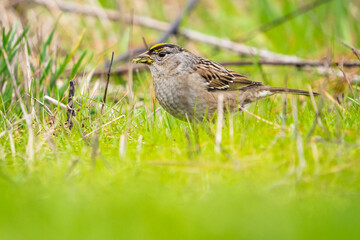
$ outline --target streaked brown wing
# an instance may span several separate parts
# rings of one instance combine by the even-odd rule
[[[203,58],[199,58],[199,60],[196,71],[207,81],[209,90],[237,90],[246,87],[254,85],[262,85],[262,83],[249,80],[248,78],[233,71],[227,69],[223,66],[219,64]]]

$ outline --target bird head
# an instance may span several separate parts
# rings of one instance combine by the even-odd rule
[[[149,66],[152,73],[163,72],[163,73],[172,71],[175,69],[184,69],[184,63],[189,63],[189,59],[193,58],[194,55],[178,45],[165,43],[160,43],[153,46],[147,51],[137,56],[133,61],[137,63],[141,63],[145,64]]]

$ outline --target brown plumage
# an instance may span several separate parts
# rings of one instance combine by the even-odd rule
[[[310,92],[302,90],[268,86],[258,82],[251,81],[245,76],[230,70],[219,64],[204,58],[196,56],[183,48],[173,44],[166,44],[162,43],[154,46],[148,51],[140,55],[133,61],[148,64],[154,79],[154,88],[156,97],[163,108],[174,116],[182,120],[194,117],[200,119],[204,117],[211,118],[217,109],[219,93],[224,96],[225,108],[233,112],[239,110],[239,106],[243,107],[248,104],[265,97],[284,92],[291,94],[304,95],[309,96]],[[313,93],[315,96],[319,93]]]

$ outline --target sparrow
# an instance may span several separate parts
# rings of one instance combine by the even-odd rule
[[[247,107],[251,103],[263,98],[276,94],[283,93],[310,96],[311,93],[307,91],[296,89],[269,86],[261,83],[249,80],[246,76],[226,68],[220,64],[193,54],[180,46],[168,43],[160,43],[151,47],[150,49],[134,58],[134,62],[148,65],[150,69],[153,79],[153,84],[155,95],[159,103],[168,113],[181,120],[196,119],[200,120],[205,118],[211,119],[217,111],[219,99],[223,99],[224,111],[235,112]],[[315,97],[318,93],[312,92]]]

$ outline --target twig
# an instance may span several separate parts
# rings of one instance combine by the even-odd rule
[[[358,53],[358,50],[355,48],[346,43],[341,40],[338,41],[346,47],[351,49],[354,54],[358,59],[360,62],[360,57]]]
[[[44,98],[46,100],[53,104],[58,106],[63,109],[67,109],[67,106],[59,101],[56,100],[47,95],[45,95]]]
[[[229,40],[223,39],[205,34],[186,28],[180,28],[175,32],[190,39],[226,49],[238,54],[247,55],[259,55],[260,58],[284,62],[294,62],[290,65],[297,65],[296,63],[301,64],[303,60],[295,56],[280,54],[265,50],[236,43]],[[38,0],[28,0],[28,2],[32,2],[41,5],[50,9],[58,9],[67,12],[81,14],[94,17],[105,18],[105,17],[110,20],[117,21],[121,20],[128,23],[131,23],[131,15],[122,14],[121,12],[113,10],[106,10],[89,5],[81,4],[73,2]],[[146,17],[135,15],[133,17],[133,24],[146,27],[165,32],[171,29],[171,24]],[[189,11],[196,2],[196,1],[189,2]],[[252,62],[244,65],[250,65],[255,64]],[[343,67],[346,67],[345,62]],[[310,65],[309,63],[304,65]],[[317,66],[322,64],[316,64]]]
[[[257,56],[260,58],[268,60],[277,60],[286,62],[291,61],[296,61],[300,62],[300,61],[304,60],[294,55],[288,55],[276,53],[265,49],[261,49],[234,42],[230,40],[209,35],[202,33],[189,29],[180,29],[178,32],[187,38],[196,41],[204,43],[220,48],[230,51],[236,54],[248,56]]]
[[[265,60],[261,60],[259,61],[244,61],[222,62],[219,63],[225,66],[245,66],[258,65],[281,66],[292,66],[300,68],[311,67],[319,67],[324,66],[324,61],[318,60],[291,61]],[[122,66],[112,71],[112,74],[123,75],[128,73],[128,66]],[[360,63],[356,62],[344,62],[343,65],[344,68],[349,68],[360,67]],[[141,71],[148,70],[147,66],[139,65],[133,65],[133,71]],[[99,70],[94,72],[94,76],[100,76],[106,73],[104,70]],[[339,66],[342,64],[339,62],[333,62],[331,66]]]
[[[112,52],[112,55],[108,71],[107,76],[107,80],[104,94],[102,107],[101,108],[101,114],[103,111],[103,109],[106,103],[107,92],[110,78],[112,64],[113,62],[114,52]]]
[[[249,61],[243,61],[225,62],[221,62],[222,65],[231,66],[237,66],[256,65],[254,64],[262,65],[283,66],[308,67],[307,66],[315,67],[324,66],[325,61],[317,60],[303,60],[299,61],[289,60],[285,61],[281,60],[275,60],[277,59],[273,60],[269,60]],[[334,62],[329,65],[332,66],[340,66],[342,65],[347,68],[360,67],[360,63],[351,61],[349,62]]]
[[[72,117],[75,116],[75,110],[73,108],[74,101],[73,99],[75,91],[75,86],[74,81],[71,80],[70,82],[69,93],[68,99],[67,114],[67,121],[66,121],[70,130],[71,130],[73,126]]]
[[[304,60],[296,56],[276,53],[267,50],[249,46],[213,36],[201,33],[187,28],[179,28],[175,33],[192,40],[204,43],[230,51],[241,55],[252,56],[257,56],[265,60],[273,60],[285,62],[295,62],[290,65],[298,65],[294,63],[300,63]],[[28,0],[26,1],[38,4],[50,9],[58,9],[67,12],[75,13],[94,17],[105,18],[114,21],[122,21],[130,23],[131,19],[130,15],[125,15],[118,11],[112,10],[106,10],[89,5],[81,4],[73,2],[39,0],[38,0]],[[146,27],[165,32],[171,28],[171,24],[153,19],[148,17],[138,16],[134,15],[134,25],[137,25]],[[323,67],[319,64],[318,72],[321,74],[326,74]],[[140,49],[144,51],[147,49]],[[129,58],[127,55],[125,59]],[[338,72],[337,75],[342,74]],[[124,70],[127,74],[127,70]]]
[[[176,34],[178,33],[179,27],[181,22],[185,15],[191,12],[198,0],[189,0],[185,8],[184,9],[171,24],[168,24],[167,28],[164,32],[163,34],[154,44],[163,42],[167,40],[171,35]],[[116,62],[121,61],[123,61],[129,59],[130,55],[130,51],[127,52],[115,60]],[[138,54],[147,50],[149,48],[139,48],[131,51],[133,55],[134,54]],[[131,15],[130,18],[130,24],[133,24],[132,17]]]
[[[275,61],[261,60],[257,62],[255,61],[245,61],[223,62],[219,63],[225,66],[249,66],[258,64],[258,65],[281,66],[292,66],[300,68],[311,67],[319,67],[324,66],[324,61],[314,60],[303,60],[302,62],[294,61],[287,61],[289,62],[281,61]],[[113,74],[120,75],[127,74],[129,70],[129,66],[122,66],[110,72]],[[347,68],[360,67],[360,63],[356,62],[344,62],[342,67]],[[140,65],[133,65],[133,71],[147,71],[149,70],[146,66]],[[101,76],[107,73],[103,70],[100,70],[93,72],[94,76]],[[332,65],[335,66],[339,66],[342,64],[338,62],[333,62]],[[351,80],[354,81],[354,79]]]
[[[217,47],[221,47],[238,54],[247,55],[259,55],[260,58],[267,59],[276,59],[285,61],[289,60],[299,60],[299,57],[280,54],[265,50],[236,43],[229,40],[216,37],[205,34],[186,28],[177,29],[176,33],[184,36],[189,39],[205,43]],[[123,20],[124,22],[131,23],[131,15],[125,15],[118,11],[110,10],[106,10],[89,5],[81,4],[73,2],[38,0],[28,0],[26,1],[38,4],[50,9],[58,9],[62,11],[79,14],[95,17],[104,18],[115,21]],[[134,25],[138,25],[165,32],[171,29],[171,24],[146,17],[138,16],[134,15]]]
[[[159,40],[158,42],[162,42],[167,40],[171,35],[176,34],[177,34],[180,24],[185,15],[190,13],[194,8],[194,7],[198,1],[199,0],[189,0],[186,6],[182,12],[178,15],[174,22],[173,22],[169,28],[162,36]]]
[[[20,2],[25,2],[32,3],[43,6],[49,9],[55,9],[70,13],[79,14],[87,16],[100,18],[103,19],[107,19],[113,21],[123,21],[130,24],[131,18],[131,14],[124,14],[119,11],[101,8],[86,4],[82,4],[75,2],[56,0],[51,1],[47,0],[23,0]],[[162,31],[168,29],[168,24],[151,18],[142,16],[134,15],[134,24],[142,26],[156,29]]]
[[[232,41],[208,35],[189,29],[184,28],[182,29],[177,29],[176,33],[184,36],[190,39],[209,44],[218,47],[222,47],[236,53],[246,55],[258,55],[262,58],[271,59],[275,57],[278,59],[299,59],[295,56],[291,56],[274,53],[266,50],[262,50],[233,42]],[[50,9],[58,9],[67,12],[76,13],[94,17],[105,18],[105,17],[110,20],[117,21],[122,20],[128,23],[131,23],[131,16],[122,14],[120,12],[112,10],[106,10],[89,5],[81,4],[73,2],[38,0],[28,0],[28,2],[32,2],[41,5]],[[165,32],[172,28],[171,24],[146,17],[138,16],[134,15],[134,25],[138,25]]]
[[[257,34],[261,32],[266,32],[288,21],[305,13],[321,5],[330,1],[332,0],[317,0],[305,5],[304,5],[297,9],[280,17],[273,20],[256,28],[249,32],[244,35],[244,37],[240,37],[239,41],[242,42],[249,40],[255,36]]]

